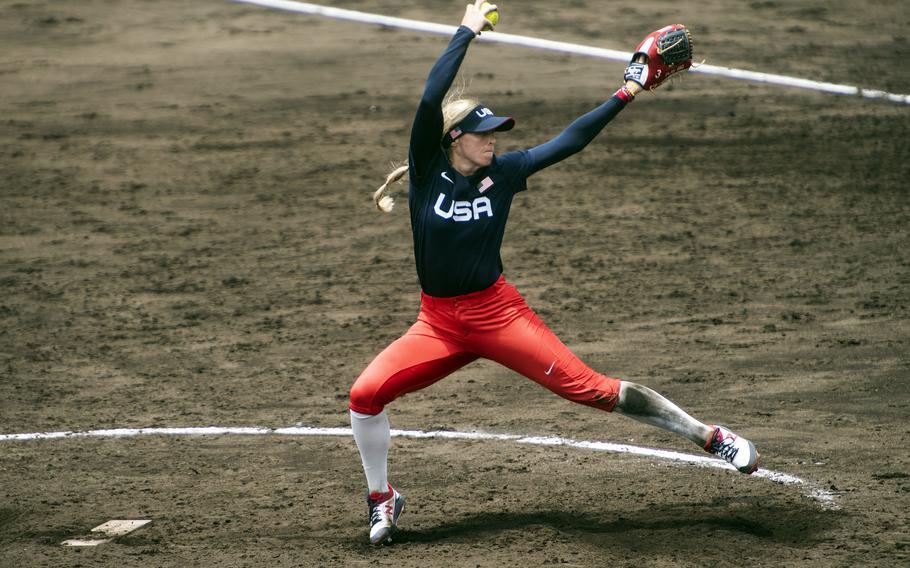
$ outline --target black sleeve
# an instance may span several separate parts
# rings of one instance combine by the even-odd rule
[[[577,119],[561,133],[552,139],[528,151],[530,160],[528,175],[532,174],[569,157],[585,148],[614,117],[628,104],[618,97],[612,97],[608,101]]]
[[[442,102],[454,79],[463,60],[470,42],[475,36],[474,32],[464,26],[460,26],[445,51],[436,62],[430,72],[414,120],[411,132],[409,148],[409,158],[411,175],[421,176],[425,174],[435,153],[439,151],[443,125]]]

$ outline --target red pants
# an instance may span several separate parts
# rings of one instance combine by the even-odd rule
[[[527,305],[516,289],[501,276],[498,281],[485,290],[450,298],[435,298],[422,293],[419,319],[408,331],[379,354],[362,373],[351,388],[349,408],[356,412],[373,415],[380,413],[386,405],[402,395],[427,387],[480,357],[495,361],[531,379],[566,399],[611,412],[619,395],[620,381],[594,372],[563,344]]]

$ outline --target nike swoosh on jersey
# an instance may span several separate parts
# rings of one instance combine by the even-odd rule
[[[450,179],[447,175],[447,172],[441,172],[441,177],[454,185],[454,181]]]

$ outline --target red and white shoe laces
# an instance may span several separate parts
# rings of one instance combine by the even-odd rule
[[[757,470],[760,460],[760,456],[752,442],[737,435],[725,427],[712,425],[713,433],[704,446],[705,450],[722,458],[744,474],[750,474]]]
[[[405,498],[389,485],[389,491],[383,494],[374,493],[367,495],[368,512],[370,524],[370,544],[381,544],[390,542],[397,527],[398,519],[405,506]]]

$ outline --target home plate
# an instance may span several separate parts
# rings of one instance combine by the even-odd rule
[[[128,534],[142,527],[151,522],[151,520],[110,520],[92,529],[91,533],[96,533],[109,538],[101,539],[72,539],[64,541],[61,544],[65,546],[95,546],[109,542],[111,539]]]
[[[113,537],[122,536],[134,531],[151,522],[151,520],[111,520],[92,529],[92,533],[101,533],[109,537]]]

